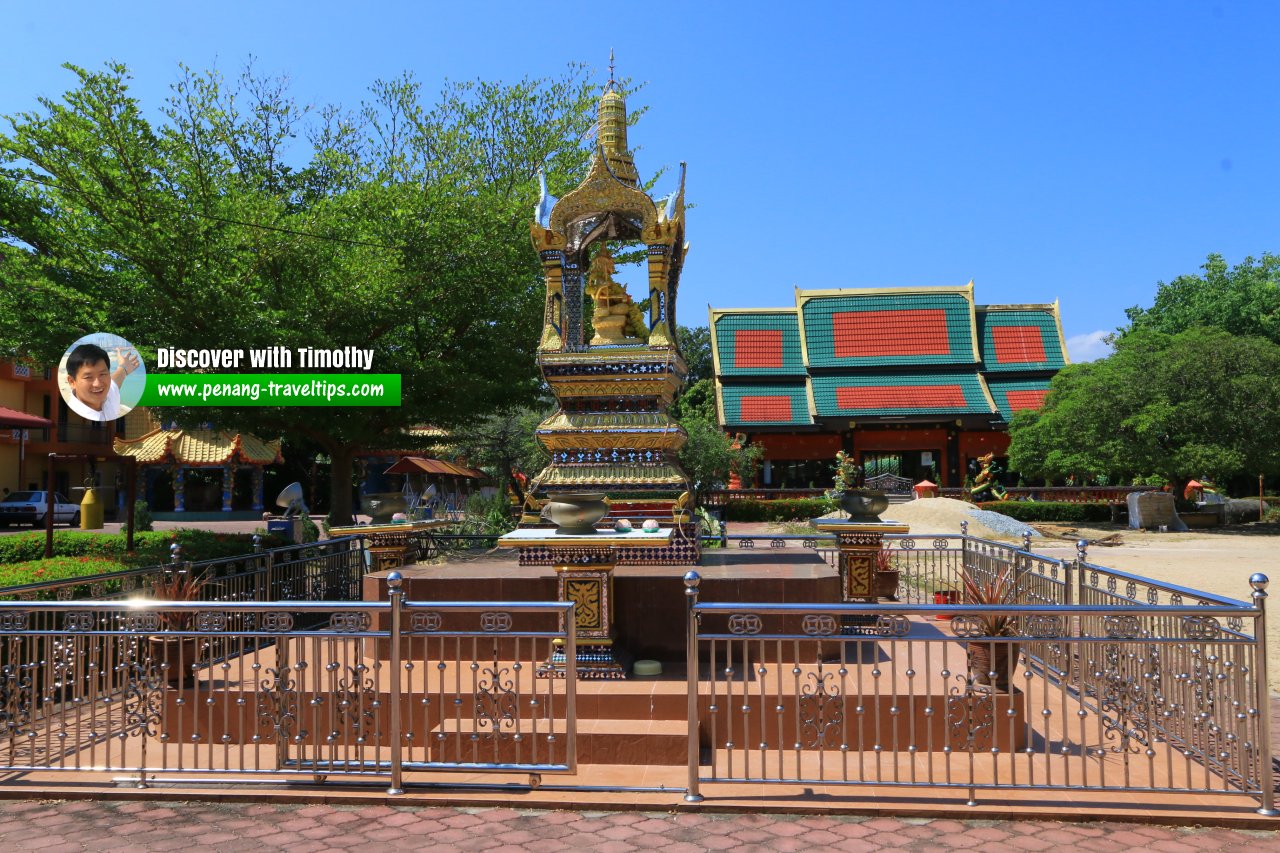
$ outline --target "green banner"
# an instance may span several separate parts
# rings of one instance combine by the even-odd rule
[[[401,406],[401,376],[397,374],[169,374],[161,375],[148,373],[146,387],[138,405],[147,406]]]

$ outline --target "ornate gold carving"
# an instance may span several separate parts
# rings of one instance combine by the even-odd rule
[[[602,584],[600,578],[575,578],[565,580],[565,600],[574,603],[576,607],[575,627],[579,631],[601,628],[601,612]]]
[[[683,488],[687,482],[684,475],[669,463],[655,466],[617,465],[559,466],[554,464],[545,469],[539,477],[541,486],[580,486],[590,484],[623,487],[630,485],[659,485]]]
[[[566,246],[566,238],[561,234],[553,230],[544,228],[535,221],[530,226],[531,240],[535,249],[540,252],[554,250],[563,250]]]
[[[640,219],[644,228],[657,224],[657,210],[652,200],[641,190],[628,186],[613,175],[607,164],[607,158],[598,147],[592,159],[588,175],[581,185],[560,199],[552,212],[550,223],[552,231],[563,234],[567,232],[567,226],[576,220],[596,213],[616,213]]]
[[[840,557],[845,569],[845,594],[846,598],[870,597],[874,595],[873,574],[874,559],[871,555],[858,553],[842,553]]]

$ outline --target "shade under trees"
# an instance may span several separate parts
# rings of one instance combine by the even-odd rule
[[[538,400],[539,385],[534,358],[542,307],[542,278],[527,235],[540,165],[556,187],[577,184],[589,159],[597,89],[577,65],[555,79],[451,83],[431,98],[411,76],[374,82],[367,101],[355,109],[302,107],[282,82],[246,72],[235,81],[184,68],[157,115],[131,95],[127,68],[111,63],[98,72],[70,66],[75,86],[60,99],[41,98],[38,109],[8,118],[8,132],[0,136],[0,353],[54,363],[71,341],[91,331],[111,331],[133,342],[148,359],[157,348],[372,347],[374,372],[402,375],[404,405],[394,408],[269,408],[166,410],[178,422],[207,421],[250,432],[304,436],[331,457],[331,520],[351,520],[353,456],[360,450],[399,446],[405,428],[425,421],[448,427]]]

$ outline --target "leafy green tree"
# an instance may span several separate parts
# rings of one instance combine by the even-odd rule
[[[1153,305],[1149,308],[1132,307],[1125,312],[1132,325],[1121,333],[1148,329],[1172,335],[1196,327],[1214,326],[1237,335],[1260,336],[1280,345],[1280,256],[1265,252],[1259,261],[1249,257],[1231,269],[1220,255],[1210,254],[1202,267],[1203,275],[1183,275],[1168,283],[1160,282]]]
[[[354,112],[300,107],[282,81],[260,78],[249,69],[236,82],[184,68],[156,125],[130,92],[126,67],[111,63],[99,72],[69,66],[77,85],[60,99],[41,98],[39,110],[8,117],[9,133],[0,137],[0,352],[52,363],[72,340],[90,331],[112,331],[134,342],[149,360],[158,348],[372,347],[374,372],[402,375],[403,406],[378,408],[276,408],[165,410],[184,424],[212,421],[229,428],[307,438],[331,457],[331,521],[351,521],[353,458],[361,450],[397,446],[406,427],[426,422],[451,427],[511,406],[534,404],[540,391],[534,358],[543,301],[541,270],[527,237],[540,165],[554,188],[576,185],[588,165],[597,91],[579,66],[554,79],[449,84],[430,102],[412,76],[374,82],[369,100]]]
[[[689,434],[689,440],[679,453],[679,461],[699,492],[724,486],[732,472],[747,481],[753,478],[763,454],[763,447],[740,442],[719,426],[713,378],[703,378],[687,387],[671,408],[671,414]]]
[[[1263,337],[1244,337],[1216,328],[1194,328],[1171,335],[1147,329],[1135,329],[1118,340],[1114,353],[1106,359],[1067,367],[1054,378],[1043,411],[1018,413],[1011,424],[1010,467],[1032,477],[1101,476],[1127,483],[1132,477],[1160,474],[1180,488],[1191,477],[1207,477],[1220,482],[1235,475],[1280,472],[1280,445],[1264,437],[1280,434],[1280,346]]]
[[[712,377],[713,365],[711,350],[711,340],[709,328],[705,326],[695,327],[677,326],[677,342],[689,370],[688,381],[691,385]]]
[[[550,455],[535,437],[536,426],[556,408],[552,405],[540,407],[524,407],[508,409],[482,418],[477,418],[453,431],[450,440],[453,450],[470,464],[491,471],[498,482],[499,495],[505,495],[507,486],[513,485],[519,498],[523,501],[523,490],[519,483],[513,483],[512,472],[519,471],[531,479],[549,463]]]

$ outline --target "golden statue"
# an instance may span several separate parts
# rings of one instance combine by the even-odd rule
[[[588,276],[588,291],[594,302],[594,312],[591,319],[596,333],[590,342],[591,346],[640,343],[647,337],[643,314],[627,292],[625,286],[612,279],[617,267],[607,247],[602,247],[590,264]]]

